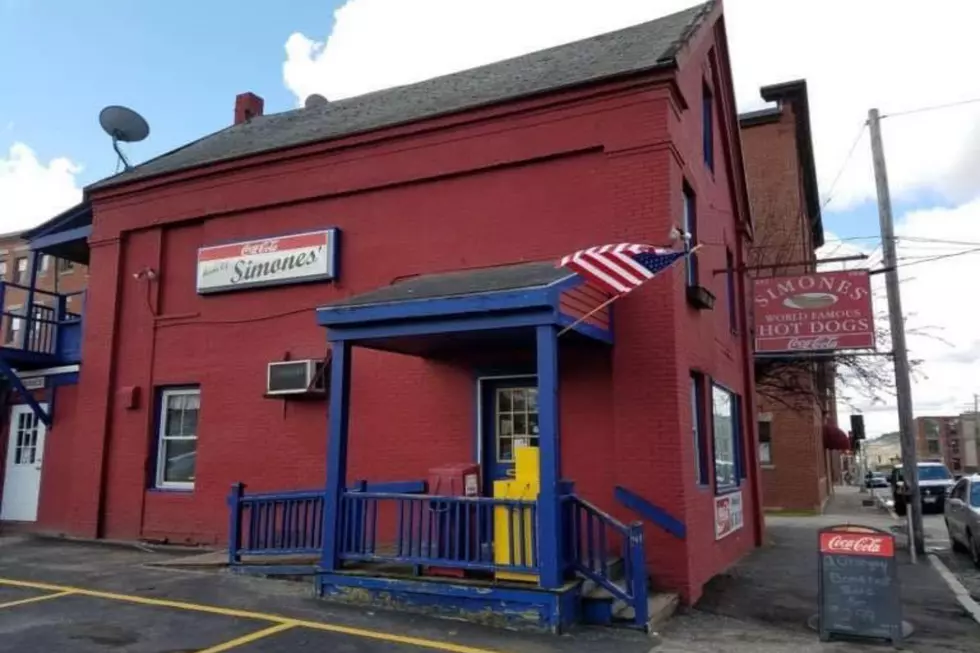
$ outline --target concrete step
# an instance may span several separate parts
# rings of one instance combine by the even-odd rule
[[[607,574],[612,581],[620,581],[624,578],[625,570],[624,559],[617,557],[611,558],[607,564]],[[601,587],[592,580],[586,577],[583,582],[582,591],[583,595],[587,595],[594,590]]]
[[[647,600],[648,619],[647,624],[647,631],[653,633],[660,629],[675,613],[679,605],[679,594],[670,592],[653,592],[648,595]],[[613,619],[629,621],[633,620],[635,613],[634,607],[622,601],[617,599],[614,604]]]

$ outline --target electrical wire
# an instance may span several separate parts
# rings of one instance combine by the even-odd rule
[[[980,103],[980,97],[964,100],[951,102],[942,104],[925,106],[908,110],[888,113],[880,115],[881,119],[915,114],[956,107],[976,103]]]
[[[896,269],[908,267],[915,265],[937,261],[960,256],[968,254],[980,252],[980,247],[973,248],[957,252],[947,254],[928,257],[916,260],[906,263],[902,263],[895,265]]]
[[[862,137],[867,126],[867,121],[863,121],[861,126],[841,166],[833,180],[828,191],[827,196],[821,207],[821,212],[827,207],[832,200],[834,195],[834,191],[847,166],[851,159],[856,148]]]

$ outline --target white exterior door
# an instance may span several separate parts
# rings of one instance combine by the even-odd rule
[[[38,504],[46,427],[37,417],[28,405],[16,405],[11,409],[9,437],[8,441],[2,498],[0,505],[0,520],[33,522],[37,519]]]

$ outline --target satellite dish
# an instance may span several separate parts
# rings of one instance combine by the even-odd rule
[[[113,147],[127,170],[132,167],[119,147],[118,142],[138,142],[144,140],[149,135],[149,126],[146,120],[134,110],[121,106],[114,105],[103,108],[99,115],[99,121],[102,128],[113,140]]]
[[[314,93],[307,97],[304,103],[305,108],[310,108],[327,104],[329,102],[327,98],[320,94]]]

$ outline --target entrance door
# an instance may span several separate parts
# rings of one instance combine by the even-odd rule
[[[2,499],[0,503],[0,520],[36,522],[39,495],[45,431],[45,427],[28,405],[15,405],[11,411],[9,436],[7,450]]]
[[[535,375],[481,380],[482,392],[483,472],[488,496],[492,495],[493,481],[514,477],[514,446],[522,444],[538,447],[538,396]]]

